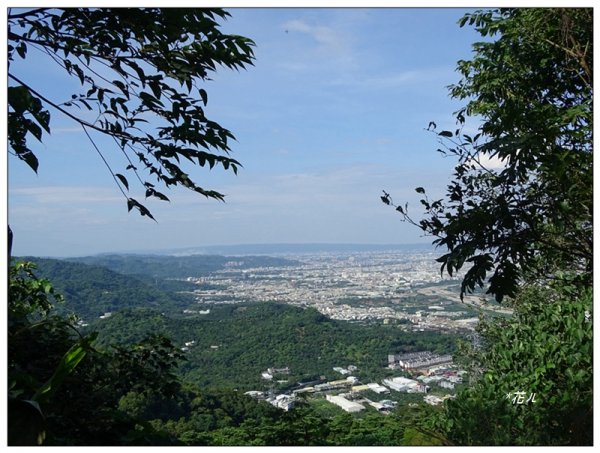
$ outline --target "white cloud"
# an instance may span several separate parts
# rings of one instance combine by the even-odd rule
[[[484,166],[489,169],[504,169],[506,166],[506,162],[502,159],[498,158],[500,157],[494,156],[482,155],[479,159],[480,163]]]
[[[342,35],[331,27],[310,25],[303,21],[299,20],[292,20],[284,24],[284,27],[288,33],[291,31],[295,31],[307,34],[311,37],[318,43],[320,47],[328,52],[338,52],[346,50],[346,42]]]
[[[427,86],[424,84],[439,81],[441,85],[451,80],[452,68],[446,67],[431,67],[427,68],[411,69],[393,73],[374,75],[366,75],[362,77],[352,76],[331,80],[330,85],[336,86],[367,89],[381,89],[385,90],[392,89],[397,89],[402,87]]]
[[[489,170],[501,170],[505,168],[506,164],[505,160],[498,157],[487,154],[480,153],[475,159],[471,159],[472,161]]]
[[[12,198],[29,198],[28,202],[40,203],[45,205],[50,204],[59,204],[64,205],[79,204],[125,202],[124,197],[119,193],[117,188],[70,186],[48,186],[46,187],[19,187],[9,189],[9,196]]]
[[[316,47],[308,47],[296,61],[288,63],[287,66],[293,69],[302,69],[308,67],[314,66],[314,59],[318,58],[331,64],[337,65],[341,64],[348,65],[354,64],[355,58],[351,46],[351,37],[346,34],[343,30],[323,25],[313,25],[301,20],[297,19],[283,23],[282,28],[289,34],[299,33],[309,36],[315,43]]]
[[[379,201],[382,189],[389,190],[398,201],[409,201],[416,206],[414,188],[417,184],[401,171],[375,164],[359,164],[340,167],[305,170],[276,175],[256,175],[249,178],[243,177],[220,189],[227,194],[226,203],[208,200],[191,192],[182,190],[169,195],[173,203],[147,201],[147,205],[159,223],[141,217],[135,212],[128,214],[124,202],[115,188],[77,187],[22,187],[11,190],[10,223],[18,238],[16,254],[78,255],[106,251],[154,248],[226,243],[285,242],[413,242],[419,238],[419,231],[400,223],[396,214]]]

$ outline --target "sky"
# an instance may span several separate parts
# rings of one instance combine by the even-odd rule
[[[201,186],[226,194],[225,204],[184,190],[162,190],[172,202],[146,201],[157,222],[127,211],[126,202],[113,179],[81,130],[71,121],[51,110],[51,135],[34,148],[40,163],[38,174],[12,155],[8,160],[8,221],[14,233],[13,254],[64,257],[110,252],[134,252],[215,245],[277,243],[334,243],[397,244],[431,242],[418,228],[400,221],[400,216],[381,202],[382,189],[390,193],[395,203],[407,203],[417,220],[421,213],[415,188],[423,185],[432,196],[442,196],[456,162],[440,155],[436,136],[425,130],[431,120],[436,122],[439,130],[456,127],[453,115],[465,102],[450,99],[447,86],[461,80],[455,69],[458,60],[471,58],[473,42],[481,39],[472,29],[456,25],[467,9],[450,8],[232,8],[230,18],[222,24],[222,31],[247,36],[255,41],[255,64],[240,72],[221,67],[203,87],[208,91],[207,117],[220,123],[236,136],[231,155],[244,165],[237,176],[220,168],[196,170],[193,175]],[[32,49],[24,63],[14,64],[16,74],[54,100],[65,100],[77,84]],[[103,144],[106,157],[117,157],[118,151]],[[132,187],[132,197],[143,200],[141,189]],[[466,126],[475,130],[475,119]],[[118,163],[115,172],[124,170]]]

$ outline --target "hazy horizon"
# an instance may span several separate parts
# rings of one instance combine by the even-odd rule
[[[414,243],[398,243],[394,244],[384,243],[272,243],[197,245],[185,247],[149,249],[108,250],[90,254],[55,255],[23,254],[13,253],[13,257],[24,257],[29,256],[43,258],[61,259],[90,256],[115,255],[155,255],[162,256],[211,255],[233,256],[256,255],[266,255],[316,253],[347,253],[423,249],[429,249],[433,251],[435,247],[429,242],[416,242]]]

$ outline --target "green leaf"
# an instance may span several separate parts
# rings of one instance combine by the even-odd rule
[[[126,96],[129,96],[128,90],[126,85],[122,82],[118,80],[113,80],[112,83],[115,86]]]
[[[34,401],[49,401],[56,392],[64,380],[77,366],[86,355],[91,348],[91,344],[96,338],[99,333],[95,332],[90,335],[82,339],[73,345],[62,358],[52,377],[41,387],[37,390],[32,399]]]
[[[138,207],[139,210],[141,215],[143,216],[147,216],[153,220],[157,221],[155,219],[147,208],[140,204]]]
[[[23,446],[42,445],[46,435],[45,420],[44,415],[37,401],[9,398],[8,403],[8,412],[10,416],[7,421],[8,427],[7,433],[9,446]]]
[[[7,48],[11,59],[17,55],[25,58],[29,39],[42,51],[58,55],[55,61],[70,79],[81,82],[83,95],[76,95],[59,106],[81,108],[84,113],[69,111],[77,120],[88,121],[85,109],[98,109],[98,125],[106,135],[112,136],[121,149],[143,154],[141,170],[156,175],[161,184],[195,187],[194,181],[185,184],[177,155],[167,156],[173,162],[170,167],[152,159],[153,153],[168,141],[177,146],[188,146],[195,150],[213,148],[228,153],[228,140],[233,139],[233,134],[205,117],[202,109],[208,102],[208,90],[196,88],[209,79],[212,73],[226,67],[240,69],[253,63],[253,41],[240,36],[223,34],[216,19],[228,16],[224,11],[199,9],[138,8],[119,11],[97,9],[57,8],[49,10],[27,10],[8,18],[11,34]],[[9,143],[11,148],[37,172],[38,161],[27,149],[27,138],[42,140],[44,130],[49,133],[50,115],[44,108],[47,104],[23,86],[8,87],[9,114],[18,113],[10,118]],[[220,164],[236,173],[240,166],[236,161],[199,157],[197,164],[212,168]],[[130,190],[124,174],[115,175],[116,185]],[[150,213],[128,200],[128,209],[138,208],[145,217]],[[25,126],[30,112],[37,125]],[[99,74],[90,65],[92,59],[103,71]],[[11,74],[11,83],[19,84],[15,74]],[[46,96],[47,87],[40,86],[38,90]],[[195,161],[194,153],[184,156]],[[144,125],[151,117],[152,125]],[[212,198],[216,192],[206,191]],[[164,195],[152,194],[164,200]]]
[[[450,131],[440,131],[442,132],[438,133],[439,136],[448,137],[453,137],[453,133]]]
[[[38,141],[42,142],[42,131],[40,127],[36,124],[32,122],[28,122],[27,127],[29,131]]]
[[[41,110],[41,106],[40,105],[39,109],[35,109],[31,111],[32,114],[40,126],[48,133],[50,133],[49,125],[50,119],[50,115],[48,111],[46,110]]]
[[[127,202],[128,210],[129,212],[134,207],[136,207],[142,216],[147,216],[153,220],[156,221],[155,219],[147,208],[135,200],[136,199],[129,198]]]
[[[149,85],[154,95],[157,99],[160,99],[162,92],[160,85],[158,81],[153,80],[149,82]]]
[[[33,98],[27,88],[23,86],[12,86],[7,88],[7,98],[9,106],[12,107],[15,112],[21,114],[23,113],[31,107]]]
[[[166,201],[170,201],[168,197],[161,193],[157,191],[153,191],[153,196],[160,199],[161,200]]]

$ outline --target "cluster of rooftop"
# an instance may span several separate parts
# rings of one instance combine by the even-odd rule
[[[448,363],[452,363],[452,355],[439,355],[429,351],[420,351],[416,352],[399,354],[392,354],[388,355],[388,368],[393,369],[413,370],[423,368],[427,368],[436,365]]]
[[[427,394],[431,388],[428,384],[435,384],[438,388],[453,389],[455,384],[462,382],[462,376],[466,371],[456,370],[451,357],[447,355],[437,355],[430,351],[420,351],[411,353],[395,354],[389,354],[388,359],[390,363],[396,367],[400,364],[403,371],[411,374],[414,379],[403,376],[399,376],[383,379],[381,384],[374,382],[362,384],[356,376],[348,376],[344,379],[324,382],[323,378],[309,382],[301,383],[288,394],[274,395],[270,392],[268,397],[262,392],[252,391],[245,393],[253,397],[262,399],[277,407],[287,410],[293,406],[301,394],[323,395],[326,400],[348,412],[358,412],[365,409],[364,404],[369,404],[381,412],[387,413],[393,408],[395,403],[389,400],[373,401],[363,396],[363,392],[370,391],[380,395],[387,394],[391,391],[403,393],[420,393]],[[437,405],[452,395],[425,395],[424,400],[427,404]],[[349,369],[353,372],[358,370],[356,366],[350,365],[346,367],[334,367],[333,370],[342,374],[347,374]],[[289,374],[289,368],[269,368],[263,375],[268,372],[270,376],[277,373]],[[410,368],[411,363],[428,364],[417,368]]]
[[[189,277],[188,280],[200,284],[210,284],[194,291],[198,303],[203,305],[273,300],[299,306],[312,307],[331,318],[336,319],[360,321],[369,320],[396,320],[405,322],[402,328],[416,330],[473,330],[478,320],[468,308],[447,310],[449,304],[460,303],[458,292],[453,290],[444,291],[444,285],[456,284],[452,282],[442,283],[434,252],[418,250],[407,251],[305,254],[288,256],[303,263],[299,266],[243,268],[230,266],[210,276],[200,277]],[[435,301],[434,303],[420,303],[408,302],[418,297]]]

